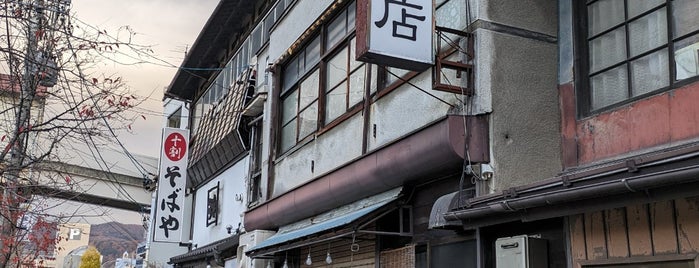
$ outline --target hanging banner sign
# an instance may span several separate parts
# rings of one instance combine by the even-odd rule
[[[361,61],[416,71],[423,71],[431,67],[434,63],[433,40],[434,32],[433,15],[434,5],[432,0],[357,0],[357,36],[356,40],[357,52],[356,58]]]
[[[172,128],[164,128],[162,137],[160,163],[157,196],[155,211],[154,226],[154,241],[163,242],[181,242],[184,216],[183,212],[187,170],[188,163],[189,135],[188,130]]]

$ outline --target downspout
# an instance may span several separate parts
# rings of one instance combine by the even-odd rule
[[[535,207],[547,206],[579,200],[632,192],[636,192],[670,185],[681,184],[696,181],[699,176],[699,165],[694,165],[685,167],[609,181],[568,189],[549,192],[526,197],[507,199],[501,201],[490,203],[485,206],[471,209],[449,212],[444,214],[445,220],[466,220],[476,218],[480,218],[501,213],[513,212]]]

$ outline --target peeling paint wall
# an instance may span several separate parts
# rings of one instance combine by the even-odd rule
[[[341,124],[318,136],[313,140],[296,151],[278,160],[275,166],[275,184],[273,196],[277,196],[297,187],[346,163],[361,156],[362,140],[363,118],[360,114],[356,114]]]
[[[558,1],[561,18],[559,29],[560,33],[559,48],[560,61],[559,66],[559,92],[561,107],[562,154],[565,168],[572,168],[600,163],[690,143],[699,140],[699,108],[695,100],[699,98],[699,83],[694,83],[623,105],[614,109],[582,118],[578,111],[578,103],[576,92],[576,86],[573,74],[575,69],[573,37],[572,0]]]
[[[434,121],[443,118],[447,113],[449,106],[428,95],[409,85],[405,84],[371,105],[368,141],[370,151],[386,144]],[[447,93],[431,90],[432,76],[430,72],[424,72],[411,80],[412,83],[418,87],[428,90],[432,94],[451,103],[455,103],[455,95]]]
[[[579,152],[579,164],[586,164],[611,158],[624,156],[634,152],[643,152],[650,149],[657,150],[693,141],[699,137],[699,106],[696,105],[696,101],[699,97],[699,82],[684,87],[641,100],[615,110],[578,121],[576,130]]]

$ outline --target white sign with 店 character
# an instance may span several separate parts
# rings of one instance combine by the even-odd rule
[[[159,175],[156,205],[155,210],[154,227],[154,241],[163,242],[181,242],[184,216],[184,201],[186,182],[189,143],[189,134],[188,130],[172,128],[164,128],[162,138]]]
[[[434,28],[433,19],[434,5],[433,0],[357,0],[357,59],[366,62],[416,71],[423,71],[431,67],[434,62],[433,42]]]

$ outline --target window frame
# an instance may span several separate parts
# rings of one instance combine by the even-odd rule
[[[263,200],[261,173],[262,175],[263,162],[262,158],[263,134],[262,118],[258,117],[248,124],[251,130],[250,133],[250,146],[249,144],[250,158],[248,180],[248,184],[247,207],[253,207]]]
[[[661,4],[640,13],[632,17],[628,15],[627,6],[628,0],[624,0],[624,16],[623,21],[597,33],[591,37],[588,34],[588,5],[604,0],[589,0],[587,1],[574,1],[573,7],[574,25],[573,30],[574,40],[574,48],[576,56],[575,63],[575,83],[577,99],[577,113],[579,119],[600,114],[605,112],[610,111],[648,97],[656,95],[699,81],[699,75],[680,80],[676,80],[675,44],[682,41],[699,36],[699,26],[690,32],[676,37],[673,31],[674,21],[672,0],[666,0]],[[629,24],[644,18],[648,15],[664,8],[666,11],[667,41],[661,45],[648,49],[631,57],[629,34]],[[664,70],[668,80],[668,85],[634,96],[632,87],[633,77],[631,63],[637,60],[667,49],[668,68]],[[594,76],[623,66],[626,71],[627,86],[626,91],[628,97],[620,101],[593,109],[592,97],[593,93],[590,78]],[[624,59],[620,61],[591,72],[590,53],[589,41],[619,29],[624,29],[626,38],[624,44],[626,51]]]
[[[350,51],[351,41],[355,37],[356,25],[349,25],[348,12],[350,6],[354,4],[356,10],[356,1],[349,1],[330,19],[319,28],[300,48],[296,53],[281,65],[279,79],[280,88],[279,101],[279,133],[278,142],[279,155],[287,154],[294,151],[300,144],[304,144],[316,136],[320,135],[362,109],[366,100],[365,98],[347,109],[341,114],[330,122],[326,122],[326,86],[328,70],[327,62],[345,48]],[[317,102],[317,118],[315,130],[304,136],[299,135],[300,129],[300,123],[296,119],[295,142],[287,148],[284,147],[283,128],[293,121],[284,122],[284,102],[294,91],[298,92],[299,85],[317,71],[319,76],[317,97],[314,101],[310,101],[307,106],[300,107],[299,95],[297,95],[296,108],[296,114],[294,118],[298,119],[303,111]],[[327,30],[329,25],[342,15],[345,15],[345,33],[332,46],[328,47],[327,42],[328,35]],[[287,67],[291,64],[296,64],[300,56],[304,58],[304,67],[302,71],[298,66],[296,70],[299,74],[296,78],[286,81]],[[311,44],[318,39],[319,53],[317,61],[312,62],[309,67],[305,61],[308,57],[308,49]],[[344,81],[348,80],[350,75],[355,72],[349,72]],[[348,51],[348,67],[349,69],[350,56]],[[335,91],[341,82],[333,87]],[[365,67],[368,63],[360,63]],[[364,91],[368,90],[364,87]]]
[[[406,70],[396,77],[387,71],[389,67],[361,62],[357,67],[351,70],[352,53],[351,44],[356,35],[356,20],[352,20],[355,24],[350,26],[349,7],[354,4],[356,13],[356,1],[348,1],[344,6],[325,22],[299,46],[299,50],[279,65],[276,86],[280,92],[276,99],[278,103],[276,111],[279,121],[276,125],[280,129],[276,134],[276,158],[280,159],[294,152],[307,143],[344,122],[381,98],[404,85],[408,84],[410,80],[422,73]],[[296,128],[297,138],[294,144],[285,149],[282,144],[283,138],[283,102],[290,92],[307,76],[316,70],[320,68],[320,82],[318,90],[318,113],[316,130],[303,137],[298,136],[299,129],[298,122]],[[341,52],[344,48],[348,48],[347,76],[343,81],[348,81],[352,75],[360,71],[364,72],[363,99],[352,105],[349,100],[349,85],[347,89],[346,110],[341,114],[331,120],[326,120],[326,93],[327,63],[329,59]],[[288,64],[296,59],[301,51],[305,51],[308,45],[316,38],[320,38],[320,59],[318,64],[308,69],[293,81],[292,86],[287,86],[284,80]],[[346,14],[346,31],[342,38],[338,39],[335,44],[329,47],[326,43],[328,34],[326,29],[342,14]],[[371,68],[370,73],[370,88],[366,87],[367,68]],[[297,109],[297,116],[301,112]]]
[[[181,128],[182,124],[182,107],[178,107],[176,110],[167,117],[167,126],[173,128]]]

